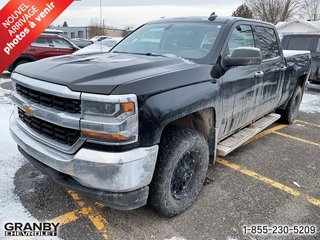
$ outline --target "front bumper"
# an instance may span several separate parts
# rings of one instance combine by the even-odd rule
[[[47,175],[56,183],[66,188],[71,189],[84,194],[94,199],[102,202],[106,205],[115,209],[120,210],[130,210],[138,208],[143,206],[147,204],[147,202],[149,191],[149,187],[147,186],[130,192],[120,193],[116,193],[97,190],[90,188],[81,185],[77,182],[71,177],[67,175],[61,173],[43,164],[32,157],[19,147],[18,147],[23,156],[31,162],[33,166],[42,172]]]
[[[79,185],[99,191],[105,191],[113,193],[120,193],[131,192],[135,190],[140,189],[149,185],[152,179],[155,167],[157,157],[158,149],[157,145],[145,148],[138,148],[124,152],[107,152],[83,148],[73,155],[63,153],[48,146],[34,139],[17,125],[14,114],[10,117],[10,131],[12,136],[25,156],[30,160],[30,158],[35,160],[59,173],[60,172],[73,178]]]

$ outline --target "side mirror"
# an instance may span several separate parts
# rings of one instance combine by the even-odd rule
[[[260,49],[259,48],[251,47],[237,47],[233,52],[231,56],[225,56],[223,59],[223,64],[227,67],[242,66],[255,65],[259,65],[262,61],[262,54]]]

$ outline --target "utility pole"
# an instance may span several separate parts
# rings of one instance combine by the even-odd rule
[[[103,33],[103,25],[102,10],[102,0],[100,0],[100,23],[101,31],[101,35],[105,35]]]
[[[104,35],[103,32],[104,28],[103,30],[103,25],[102,10],[102,0],[100,0],[100,32],[101,32],[100,34],[101,36]],[[102,41],[100,41],[100,52],[102,52]]]

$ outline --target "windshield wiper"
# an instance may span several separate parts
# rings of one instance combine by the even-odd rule
[[[167,57],[176,58],[178,57],[174,54],[169,53],[161,54],[154,53],[150,52],[151,53],[145,53],[145,55],[150,56],[154,56]]]
[[[119,51],[114,51],[111,53],[118,53],[131,54],[129,52]]]
[[[176,58],[178,57],[174,54],[169,53],[163,54],[158,54],[150,52],[146,53],[141,53],[131,52],[115,51],[112,53],[119,53],[130,54],[137,55],[152,56],[159,57],[157,56],[162,57],[167,57]]]

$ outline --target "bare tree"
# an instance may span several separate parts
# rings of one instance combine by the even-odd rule
[[[315,21],[320,19],[320,0],[303,0],[302,3],[302,7],[301,11],[300,16],[301,17],[307,20]]]
[[[279,23],[277,22],[287,21],[297,13],[301,7],[301,0],[246,0],[247,5],[250,7],[253,13],[255,18],[275,24]]]
[[[99,20],[100,19],[94,18],[92,19],[91,19],[88,32],[89,38],[91,38],[95,36],[102,35],[103,35],[104,31],[104,30],[101,26],[101,24]]]
[[[134,24],[126,24],[124,27],[124,31],[122,33],[122,37],[125,37],[131,33],[136,27]]]

